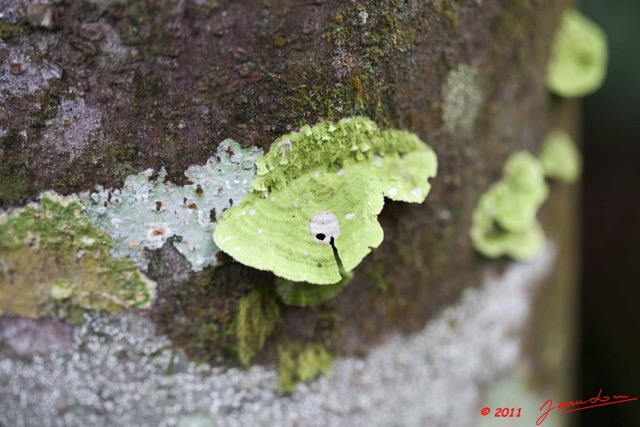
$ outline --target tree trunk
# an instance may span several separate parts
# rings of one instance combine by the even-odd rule
[[[247,154],[252,146],[266,152],[275,138],[306,125],[365,115],[382,127],[413,131],[438,154],[439,170],[425,204],[386,202],[379,219],[385,239],[354,271],[354,278],[335,298],[310,308],[285,305],[276,294],[274,275],[241,265],[220,252],[215,263],[197,267],[176,248],[187,237],[175,234],[160,247],[141,248],[142,272],[157,285],[151,306],[83,303],[66,293],[70,276],[86,280],[94,273],[75,273],[76,264],[42,245],[16,271],[10,252],[0,252],[0,287],[5,286],[0,313],[0,425],[461,425],[491,423],[497,407],[522,408],[522,418],[536,420],[544,400],[570,400],[573,366],[577,196],[575,186],[550,182],[550,196],[539,216],[549,242],[537,257],[526,263],[484,259],[474,251],[469,233],[477,200],[499,178],[508,155],[522,149],[538,155],[544,135],[558,127],[576,133],[579,114],[576,103],[549,95],[543,79],[554,32],[568,1],[533,0],[419,1],[260,0],[120,1],[113,0],[39,1],[0,0],[0,58],[4,68],[0,78],[0,206],[8,216],[49,189],[63,195],[90,194],[98,186],[120,190],[128,177],[152,167],[151,179],[161,183],[160,168],[166,168],[166,180],[181,188],[198,185],[183,174],[193,165],[204,165],[226,138],[234,139]],[[569,423],[569,415],[550,414],[548,422]],[[66,285],[38,285],[64,276]],[[492,410],[486,418],[479,413],[484,406]],[[197,192],[219,191],[203,185]]]

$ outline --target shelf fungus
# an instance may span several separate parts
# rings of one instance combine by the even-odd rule
[[[575,10],[570,10],[565,12],[555,36],[549,61],[546,79],[549,90],[558,95],[566,97],[578,97],[590,94],[598,89],[605,79],[607,63],[607,43],[605,34],[599,26]]]
[[[326,285],[341,282],[345,273],[353,270],[371,250],[383,241],[383,231],[376,218],[384,205],[384,197],[394,200],[417,203],[423,202],[430,190],[428,179],[436,176],[437,162],[435,152],[414,134],[399,130],[380,130],[374,122],[364,117],[346,118],[336,123],[321,122],[313,126],[304,126],[297,132],[281,136],[273,143],[269,152],[256,160],[257,174],[252,184],[252,192],[245,197],[240,205],[226,210],[215,227],[214,238],[216,245],[240,262],[258,269],[271,271],[279,277],[292,281]]]
[[[524,260],[535,256],[544,244],[545,240],[544,233],[536,218],[539,207],[547,199],[548,191],[545,181],[544,169],[540,161],[530,154],[524,151],[513,154],[507,161],[503,171],[503,179],[494,184],[481,197],[474,211],[472,225],[470,233],[475,249],[483,255],[490,258],[497,258],[505,255],[518,260]]]

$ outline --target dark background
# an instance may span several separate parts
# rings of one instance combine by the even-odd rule
[[[581,382],[578,386],[576,399],[595,396],[601,388],[604,395],[622,394],[640,398],[640,198],[640,52],[640,0],[582,0],[580,5],[583,12],[603,27],[608,36],[610,60],[607,80],[601,90],[584,100],[583,146],[585,166],[583,178],[582,269],[582,344],[580,362]],[[640,401],[581,411],[580,426],[640,426]]]

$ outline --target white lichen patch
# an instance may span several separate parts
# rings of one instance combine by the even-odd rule
[[[211,264],[218,249],[211,237],[215,224],[215,218],[232,205],[238,205],[249,188],[255,173],[255,159],[263,153],[254,148],[245,150],[233,140],[227,139],[218,146],[217,155],[209,159],[204,166],[190,166],[185,173],[192,183],[181,187],[165,181],[166,171],[161,169],[156,179],[151,179],[152,169],[128,177],[123,188],[114,190],[97,187],[95,191],[82,193],[80,197],[93,223],[111,236],[115,243],[111,253],[117,257],[130,256],[141,269],[145,270],[148,264],[145,249],[160,249],[171,236],[177,237],[173,242],[177,250],[185,256],[196,272]]]
[[[363,357],[338,359],[333,364],[332,373],[308,384],[301,384],[294,395],[285,395],[275,390],[277,375],[276,370],[260,366],[244,369],[217,367],[190,361],[182,351],[172,352],[170,340],[157,334],[151,321],[132,312],[110,317],[98,312],[87,314],[85,323],[77,329],[69,349],[40,355],[32,360],[25,358],[0,358],[0,409],[0,425],[48,425],[52,426],[87,425],[87,418],[96,426],[135,425],[166,427],[178,425],[189,414],[206,414],[216,426],[239,427],[249,426],[316,427],[361,426],[373,427],[402,426],[442,426],[475,427],[481,424],[480,408],[511,405],[538,412],[532,401],[493,400],[484,395],[482,390],[523,364],[522,348],[531,309],[538,285],[551,268],[556,251],[548,248],[531,262],[511,264],[501,276],[491,276],[463,293],[459,300],[427,323],[423,329],[409,336],[395,335]],[[555,414],[551,414],[547,422],[551,425]]]
[[[0,42],[0,56],[4,59],[0,65],[0,93],[8,93],[15,97],[23,97],[30,94],[32,95],[40,89],[46,89],[49,85],[49,79],[62,79],[62,69],[54,63],[36,60],[26,53],[25,48],[10,46]],[[39,108],[35,104],[33,108]]]
[[[461,65],[447,75],[447,79],[442,91],[444,107],[443,115],[443,119],[445,130],[450,133],[457,132],[467,135],[472,133],[474,125],[483,103],[484,97],[479,84],[479,76],[476,69],[466,65]]]
[[[71,160],[79,156],[84,150],[91,140],[102,140],[102,113],[99,109],[92,107],[86,105],[84,99],[76,96],[75,100],[64,99],[58,107],[57,116],[51,120],[47,121],[45,131],[42,137],[44,144],[48,147],[52,147],[55,151],[68,154]]]

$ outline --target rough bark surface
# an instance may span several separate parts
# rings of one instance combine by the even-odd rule
[[[457,300],[466,287],[478,282],[487,267],[502,269],[507,263],[482,259],[473,250],[468,234],[473,209],[480,195],[499,177],[507,155],[522,148],[537,154],[542,137],[557,124],[575,130],[575,107],[549,95],[544,84],[544,72],[555,27],[568,1],[534,0],[421,1],[255,0],[227,1],[132,1],[92,0],[45,3],[0,0],[0,63],[0,209],[21,206],[48,188],[66,194],[93,189],[98,184],[113,188],[121,186],[126,176],[150,168],[166,167],[169,181],[185,184],[184,171],[192,164],[202,164],[225,138],[233,138],[243,146],[267,149],[275,138],[306,124],[358,115],[369,116],[381,126],[412,130],[437,151],[440,167],[430,195],[422,206],[387,202],[380,218],[386,240],[356,269],[353,281],[333,300],[314,308],[280,307],[276,328],[256,360],[268,364],[277,358],[277,347],[290,341],[320,344],[337,356],[364,355],[390,332],[412,333]],[[195,274],[169,243],[155,253],[147,274],[158,283],[159,294],[152,308],[145,313],[172,342],[195,359],[219,362],[221,356],[233,364],[237,342],[223,331],[232,326],[239,299],[258,288],[265,299],[273,299],[273,275],[241,266],[224,257],[222,266]],[[560,279],[553,285],[559,294],[545,293],[538,296],[531,324],[530,351],[547,385],[560,380],[553,375],[567,364],[566,353],[551,359],[535,355],[545,346],[562,346],[568,335],[560,334],[552,344],[544,338],[551,328],[548,319],[571,313],[563,304],[571,298],[574,264],[562,261],[575,252],[570,242],[575,211],[567,187],[555,186],[543,221],[551,240],[560,243]],[[469,70],[468,79],[450,81],[451,73],[463,66]],[[457,90],[467,102],[447,103],[446,93]]]

